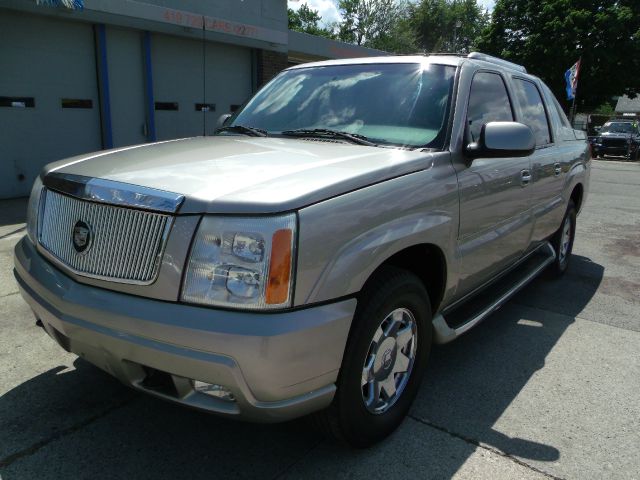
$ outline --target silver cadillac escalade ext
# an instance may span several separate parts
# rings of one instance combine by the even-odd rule
[[[202,410],[254,421],[281,421],[313,413],[320,426],[353,446],[367,446],[385,437],[400,424],[418,390],[433,343],[449,342],[480,322],[540,272],[562,275],[570,261],[577,215],[585,201],[591,164],[585,134],[573,130],[549,88],[520,66],[475,52],[467,56],[407,56],[327,61],[292,67],[277,75],[211,136],[139,145],[75,157],[48,165],[34,185],[28,209],[28,234],[15,248],[15,274],[23,296],[48,334],[60,344],[134,388]]]

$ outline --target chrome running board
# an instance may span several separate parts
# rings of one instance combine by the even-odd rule
[[[456,307],[453,311],[447,311],[444,315],[440,313],[435,316],[433,320],[435,342],[441,344],[447,343],[455,339],[478,324],[499,308],[538,275],[555,260],[556,254],[551,244],[547,241],[531,253],[512,270],[475,294],[474,296],[463,304]]]

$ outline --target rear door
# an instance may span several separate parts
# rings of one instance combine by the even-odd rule
[[[462,296],[486,282],[522,255],[530,240],[531,227],[529,182],[531,166],[529,157],[508,158],[476,158],[458,173],[460,200],[460,222],[457,251],[459,260],[460,276],[457,295]],[[493,121],[515,121],[515,116],[504,78],[498,72],[480,71],[475,73],[470,89],[467,116],[467,142],[477,141],[483,124]]]
[[[517,120],[530,127],[534,134],[536,141],[536,150],[531,157],[532,175],[531,196],[533,221],[532,242],[541,241],[553,234],[558,227],[564,212],[562,211],[562,187],[570,161],[568,154],[562,151],[562,145],[561,132],[553,131],[550,121],[550,111],[543,101],[543,95],[538,85],[532,80],[516,76],[512,78],[512,84],[516,109]]]

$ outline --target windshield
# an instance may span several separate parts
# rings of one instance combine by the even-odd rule
[[[617,122],[615,123],[605,124],[602,128],[601,132],[620,133],[635,133],[636,129],[635,129],[633,124],[629,122]]]
[[[443,148],[448,114],[452,93],[455,68],[447,65],[414,64],[368,64],[313,67],[288,70],[279,75],[262,89],[231,120],[230,125],[241,125],[262,129],[271,134],[300,129],[327,129],[361,135],[373,143],[414,147],[422,146],[436,148]]]

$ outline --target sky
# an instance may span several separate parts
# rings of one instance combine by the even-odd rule
[[[324,24],[340,20],[339,19],[339,13],[337,7],[337,0],[288,0],[288,6],[296,11],[303,3],[307,3],[312,9],[319,11]],[[479,0],[479,3],[490,10],[492,10],[495,2],[495,0]]]

